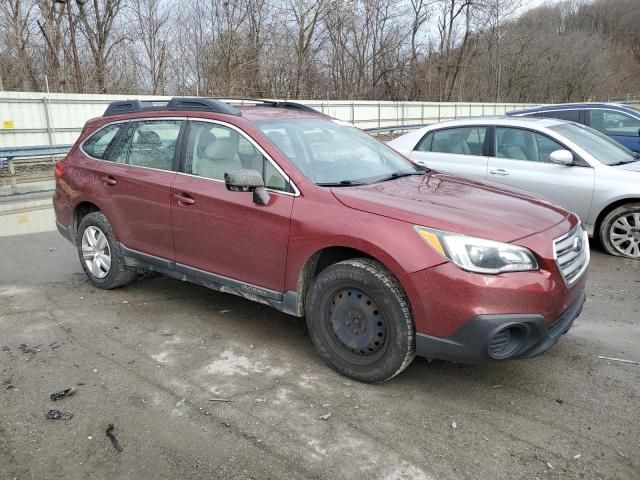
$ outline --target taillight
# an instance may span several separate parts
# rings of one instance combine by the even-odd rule
[[[66,158],[55,163],[54,171],[55,179],[57,180],[62,176],[64,172],[67,168],[69,164],[66,160]]]

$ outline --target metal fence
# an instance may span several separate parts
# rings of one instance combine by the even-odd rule
[[[164,100],[170,97],[147,96],[68,94],[47,94],[28,92],[0,92],[0,147],[10,147],[42,145],[70,144],[74,142],[88,119],[102,115],[108,104],[113,101],[134,98],[150,100]],[[501,115],[508,111],[527,107],[532,105],[507,103],[461,103],[362,101],[333,101],[301,100],[300,102],[338,119],[350,122],[361,128],[380,128],[401,125],[427,124],[449,119],[472,116],[489,115]]]

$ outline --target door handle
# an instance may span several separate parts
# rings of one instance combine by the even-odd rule
[[[103,177],[102,176],[103,183],[107,186],[113,186],[117,184],[117,180],[112,176],[111,175],[107,175]]]
[[[493,169],[495,170],[490,170],[490,174],[502,176],[507,176],[511,174],[507,171],[503,169]]]
[[[174,194],[174,198],[176,199],[178,204],[181,206],[189,206],[195,204],[195,200],[189,195],[185,193],[181,193],[179,194]]]

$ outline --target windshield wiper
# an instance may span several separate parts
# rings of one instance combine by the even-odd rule
[[[422,171],[400,171],[394,172],[388,175],[378,179],[374,182],[380,182],[392,180],[403,177],[409,176],[420,175],[424,175],[428,170]]]
[[[332,182],[316,183],[316,185],[326,187],[343,187],[347,186],[366,185],[366,183],[358,181],[350,180],[343,180],[336,182]]]

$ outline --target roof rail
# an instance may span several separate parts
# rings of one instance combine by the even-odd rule
[[[232,103],[250,103],[267,107],[294,109],[309,112],[318,113],[318,111],[308,106],[296,102],[276,100],[267,100],[250,98],[220,97],[176,97],[169,100],[133,100],[117,101],[110,103],[103,115],[108,116],[145,111],[162,110],[193,110],[213,112],[240,116],[241,112],[230,104]]]
[[[147,101],[135,100],[117,101],[110,103],[103,115],[108,116],[145,111],[162,110],[196,110],[227,114],[238,116],[242,113],[227,103],[213,98],[201,98],[175,97],[168,101],[164,100],[156,101]]]
[[[230,103],[237,102],[246,102],[267,107],[295,109],[309,112],[318,113],[317,110],[301,103],[284,100],[261,99],[238,97],[211,97],[218,100]]]

